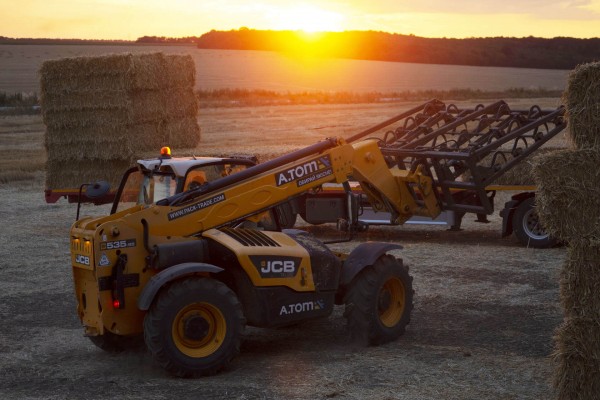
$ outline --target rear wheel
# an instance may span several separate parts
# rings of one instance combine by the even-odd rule
[[[144,322],[144,332],[146,344],[156,360],[163,368],[177,376],[188,377],[211,375],[228,366],[232,359],[238,354],[245,321],[240,304],[234,292],[221,282],[206,278],[190,278],[172,284],[160,294],[146,316]]]
[[[403,266],[401,261],[389,255],[383,255],[371,266],[366,267],[354,278],[347,291],[345,298],[346,308],[345,312],[351,337],[355,340],[362,343],[374,345],[381,344],[395,340],[404,333],[406,327],[410,321],[410,316],[413,306],[413,297],[412,278],[409,274],[407,268]]]
[[[513,216],[513,231],[517,239],[524,245],[528,247],[541,248],[547,248],[555,246],[558,242],[549,235],[539,220],[535,207],[535,197],[529,197],[520,203],[516,209]]]

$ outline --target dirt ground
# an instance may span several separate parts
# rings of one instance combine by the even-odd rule
[[[114,355],[100,351],[85,338],[76,314],[69,258],[69,228],[75,217],[76,206],[65,201],[46,205],[43,194],[44,171],[36,171],[30,180],[0,183],[0,233],[0,399],[96,399],[107,398],[148,399],[191,398],[212,399],[551,399],[552,335],[562,318],[558,300],[558,275],[567,251],[563,248],[540,250],[521,247],[514,238],[500,238],[501,221],[496,212],[487,224],[474,223],[474,217],[465,217],[462,232],[450,232],[440,227],[407,226],[399,227],[373,227],[350,242],[331,246],[336,250],[348,251],[364,240],[397,241],[404,249],[392,253],[404,259],[414,277],[415,307],[406,334],[397,341],[378,347],[359,348],[349,342],[341,307],[328,318],[312,321],[289,328],[274,330],[247,328],[240,353],[229,370],[215,376],[193,380],[177,379],[165,374],[145,351]],[[389,109],[378,109],[374,106],[335,107],[284,106],[268,109],[224,110],[202,110],[203,140],[209,148],[228,138],[244,149],[266,137],[297,137],[297,132],[309,132],[298,141],[312,143],[316,136],[333,134],[336,130],[351,133],[392,116]],[[40,120],[26,122],[34,128],[23,130],[18,116],[0,119],[0,150],[22,151],[43,150],[43,127]],[[330,238],[339,235],[332,226],[304,227],[321,237]],[[107,208],[85,205],[83,214],[104,214]],[[22,144],[16,132],[24,131]]]

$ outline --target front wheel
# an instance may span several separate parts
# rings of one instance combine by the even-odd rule
[[[402,335],[410,321],[410,316],[413,306],[413,295],[412,278],[408,272],[408,268],[404,267],[401,261],[389,255],[383,255],[371,266],[365,267],[354,279],[349,286],[345,298],[346,308],[345,312],[351,337],[355,340],[366,344],[377,345],[392,341]]]
[[[535,197],[529,197],[520,203],[516,209],[513,216],[513,230],[516,238],[524,245],[528,247],[539,248],[549,248],[557,245],[558,241],[554,238],[550,236],[541,223],[535,209]]]
[[[166,290],[162,291],[144,319],[144,335],[147,346],[159,365],[175,375],[183,377],[193,377],[213,374],[227,367],[231,361],[239,352],[242,335],[245,323],[241,306],[234,292],[221,282],[207,278],[190,278],[171,284]]]

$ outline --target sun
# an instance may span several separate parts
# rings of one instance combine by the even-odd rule
[[[274,25],[276,30],[301,30],[308,33],[341,31],[342,29],[343,16],[336,12],[324,10],[315,6],[303,4],[294,6],[284,9],[279,9],[275,14]]]

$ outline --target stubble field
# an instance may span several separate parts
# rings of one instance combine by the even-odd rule
[[[558,300],[558,275],[565,256],[565,248],[538,250],[521,247],[513,238],[500,238],[500,218],[495,213],[488,224],[477,224],[467,215],[461,232],[450,232],[438,227],[373,227],[349,243],[334,245],[334,250],[347,251],[366,240],[391,241],[405,246],[392,254],[403,258],[414,277],[415,306],[407,333],[396,342],[378,347],[355,347],[347,338],[342,308],[328,318],[307,322],[291,328],[272,330],[247,328],[240,355],[228,370],[216,376],[193,380],[178,379],[167,376],[144,351],[115,355],[105,354],[85,338],[76,315],[69,259],[68,229],[75,217],[76,206],[65,202],[46,204],[43,197],[44,171],[43,125],[39,116],[0,118],[0,149],[3,155],[0,194],[1,237],[0,257],[0,398],[73,399],[119,398],[138,399],[184,398],[247,399],[543,399],[552,397],[552,335],[562,318]],[[201,110],[202,144],[197,150],[199,155],[223,150],[260,153],[266,156],[314,142],[328,136],[348,136],[396,114],[413,104],[305,106],[257,107]],[[329,238],[338,235],[333,226],[302,226],[319,236]],[[524,105],[557,106],[558,99],[518,100]],[[100,214],[108,211],[105,207],[84,206],[83,214]]]
[[[190,54],[194,60],[196,67],[196,90],[231,89],[241,89],[268,90],[282,92],[324,91],[377,92],[384,93],[397,91],[446,90],[471,88],[486,91],[500,91],[514,88],[560,90],[564,88],[568,71],[560,70],[421,64],[327,58],[292,57],[267,51],[205,50],[189,46],[150,45],[0,45],[0,92],[39,92],[39,69],[43,61],[67,57],[94,56],[118,53],[140,53],[163,52],[169,54]]]

